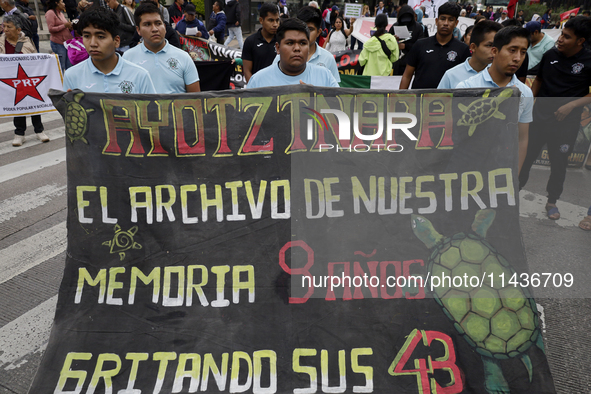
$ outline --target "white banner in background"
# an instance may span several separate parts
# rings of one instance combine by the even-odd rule
[[[355,21],[354,28],[352,35],[361,42],[365,42],[371,37],[370,32],[375,24],[375,18],[371,17],[363,17]],[[458,27],[463,35],[468,26],[474,25],[474,19],[462,17],[459,17]],[[428,28],[430,36],[433,36],[436,32],[435,18],[423,18],[423,24]],[[396,22],[397,18],[388,18],[388,23],[387,30]]]
[[[34,54],[0,55],[0,95],[3,99],[0,105],[0,117],[20,115],[30,115],[56,111],[47,95],[49,89],[63,90],[63,81],[58,56],[54,54]]]

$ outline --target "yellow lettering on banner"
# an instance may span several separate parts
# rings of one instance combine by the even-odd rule
[[[94,372],[86,394],[94,394],[100,380],[103,379],[105,388],[104,394],[112,394],[113,390],[112,377],[116,376],[121,369],[121,359],[117,354],[107,353],[101,353],[98,357]],[[115,363],[115,368],[109,369],[103,369],[105,362]]]
[[[183,224],[194,224],[198,222],[198,217],[188,217],[188,209],[187,194],[190,192],[196,192],[198,189],[197,185],[192,184],[190,185],[182,185],[180,190],[181,198],[181,202],[182,220]]]
[[[462,173],[461,184],[461,209],[465,210],[469,209],[468,196],[471,196],[480,208],[485,210],[486,206],[478,194],[482,190],[484,185],[481,173],[476,171]],[[473,189],[469,189],[469,181],[468,177],[471,175],[475,178],[476,183]]]
[[[125,273],[125,267],[111,267],[109,270],[109,277],[106,304],[111,305],[123,305],[123,300],[120,298],[114,298],[114,291],[118,289],[123,289],[123,283],[116,281],[116,277],[118,274]]]
[[[156,222],[163,222],[163,216],[164,211],[165,211],[170,222],[174,222],[175,218],[172,207],[176,201],[176,192],[175,188],[171,185],[159,185],[155,187],[156,203]],[[168,190],[169,198],[167,202],[163,202],[162,193],[163,189]]]
[[[386,207],[386,201],[385,178],[380,176],[378,179],[378,214],[380,215],[395,214],[397,211],[398,182],[396,177],[390,177],[390,207],[388,210]]]
[[[208,387],[209,375],[210,371],[218,387],[219,391],[224,391],[226,386],[228,365],[229,353],[222,353],[221,370],[216,364],[212,354],[208,353],[204,355],[203,364],[203,369],[201,385],[201,391],[205,392],[209,392]]]
[[[102,211],[102,221],[103,223],[112,224],[116,224],[118,219],[114,218],[109,218],[108,213],[107,187],[102,186],[99,188],[100,192],[100,199]]]
[[[76,394],[80,393],[86,379],[87,372],[83,370],[76,371],[71,369],[72,367],[72,363],[77,360],[91,360],[92,356],[92,353],[85,353],[70,352],[66,356],[63,366],[60,372],[60,376],[56,387],[53,394]],[[77,380],[76,386],[74,391],[64,391],[68,379],[73,379]]]
[[[185,267],[181,266],[169,266],[164,268],[163,300],[163,306],[182,306],[184,301],[185,273]],[[172,277],[173,274],[176,274],[177,278],[177,297],[171,297],[171,293],[172,285],[171,287]]]
[[[202,212],[202,221],[207,223],[208,217],[208,207],[212,206],[216,208],[216,218],[217,222],[223,221],[223,208],[222,189],[220,185],[214,185],[215,195],[214,199],[208,199],[207,194],[207,187],[204,183],[200,187],[201,198]]]
[[[212,157],[227,157],[233,155],[227,144],[227,117],[226,106],[228,105],[235,109],[236,107],[236,98],[232,97],[219,97],[215,98],[210,98],[205,100],[205,107],[208,112],[216,112],[218,131],[218,145]]]
[[[271,218],[276,219],[290,219],[290,185],[289,180],[275,180],[271,182]],[[284,212],[282,213],[278,212],[278,191],[279,187],[283,189],[284,203]]]
[[[150,101],[139,100],[135,101],[138,117],[138,124],[141,129],[148,129],[151,143],[151,149],[147,156],[168,156],[168,152],[161,146],[160,127],[169,127],[169,110],[173,100],[159,100],[153,101],[157,108],[156,112],[148,110],[148,106],[152,103]],[[158,115],[157,120],[152,122],[148,120],[149,115],[154,115],[154,114]]]
[[[269,109],[273,99],[273,97],[250,97],[241,99],[242,106],[241,107],[241,112],[246,112],[253,107],[255,110],[252,121],[245,136],[241,146],[238,151],[238,155],[242,156],[244,155],[273,154],[273,138],[271,137],[266,145],[259,145],[255,144],[260,129],[266,113]]]
[[[512,180],[512,168],[500,168],[490,171],[489,172],[488,180],[489,184],[489,191],[490,207],[495,208],[498,206],[497,197],[498,194],[507,194],[507,202],[509,206],[513,206],[516,204],[515,191]],[[498,176],[505,177],[505,187],[497,187],[496,182],[496,177]]]
[[[253,219],[260,219],[262,215],[262,212],[267,183],[264,179],[260,181],[258,197],[255,203],[255,201],[251,181],[246,181],[244,185],[245,185],[246,193],[251,213]]]
[[[338,355],[339,379],[339,386],[335,387],[329,387],[328,364],[328,350],[321,350],[321,363],[322,385],[322,391],[325,393],[341,393],[345,392],[346,388],[346,355],[345,350],[339,350]]]
[[[254,377],[253,394],[271,394],[277,392],[277,356],[275,351],[271,350],[261,350],[253,352],[254,370]],[[262,359],[264,358],[269,359],[270,368],[269,387],[264,388],[261,386],[262,366]]]
[[[138,221],[137,209],[142,208],[146,208],[146,220],[147,224],[152,224],[153,220],[152,192],[151,187],[143,186],[141,187],[129,187],[131,210],[131,221],[135,223]],[[145,194],[145,201],[141,202],[137,202],[137,194],[141,193]]]
[[[255,299],[255,281],[254,266],[250,265],[238,265],[233,267],[233,303],[239,303],[239,294],[240,290],[248,290],[248,297],[249,303],[254,303]],[[240,281],[240,274],[244,272],[247,274],[247,281]]]
[[[300,366],[300,357],[306,357],[315,356],[317,353],[316,349],[297,348],[293,350],[292,363],[292,367],[294,372],[299,373],[304,373],[310,375],[310,386],[306,388],[297,388],[293,390],[293,394],[305,394],[316,393],[317,389],[317,371],[315,367]]]
[[[93,218],[86,218],[84,215],[84,208],[90,205],[89,201],[84,199],[83,192],[96,192],[97,188],[94,186],[77,186],[76,189],[77,200],[78,214],[78,219],[80,223],[85,223],[89,224],[93,222]]]
[[[224,298],[225,280],[225,274],[230,271],[230,265],[225,265],[223,266],[215,266],[210,269],[217,276],[216,287],[216,299],[211,304],[212,307],[225,307],[229,306],[230,302],[229,300]]]
[[[437,207],[437,203],[436,196],[434,192],[426,192],[422,191],[422,183],[427,182],[434,182],[435,178],[431,175],[427,175],[423,176],[416,177],[416,194],[415,192],[417,198],[429,198],[429,206],[422,208],[418,208],[418,214],[425,214],[434,213]]]
[[[187,267],[187,285],[186,306],[192,306],[192,294],[194,289],[197,294],[199,299],[202,306],[208,306],[209,303],[203,291],[202,287],[206,285],[208,281],[208,272],[207,268],[203,265],[191,265]],[[201,269],[201,283],[197,284],[194,283],[194,269]]]
[[[351,177],[353,197],[354,201],[354,213],[359,215],[360,211],[360,200],[362,201],[368,213],[375,213],[376,207],[376,176],[371,176],[369,180],[369,192],[370,196],[368,197],[361,183],[358,178],[355,176]],[[383,184],[383,178],[381,178],[382,182]]]
[[[176,359],[177,357],[176,352],[157,352],[153,354],[153,361],[160,361],[157,375],[157,379],[154,388],[153,393],[156,394],[160,393],[162,388],[168,365],[168,362]]]
[[[351,360],[352,372],[357,373],[364,374],[366,379],[366,386],[353,386],[353,393],[369,393],[373,392],[373,368],[370,366],[360,366],[358,361],[359,356],[369,355],[373,355],[373,351],[372,348],[353,348],[351,351]]]
[[[447,174],[440,174],[439,179],[444,181],[445,187],[445,209],[447,212],[451,211],[453,207],[452,190],[452,180],[458,180],[458,173],[449,173]]]
[[[340,202],[340,196],[332,194],[331,185],[339,183],[339,177],[333,177],[331,178],[324,178],[323,180],[325,200],[326,202],[326,213],[327,217],[340,217],[344,216],[344,211],[342,210],[333,209],[333,203]]]
[[[124,392],[133,392],[134,388],[140,361],[145,361],[149,359],[149,353],[127,353],[125,359],[127,360],[131,360],[132,364],[128,381],[128,384]]]
[[[97,276],[93,279],[89,273],[86,268],[79,268],[79,275],[77,285],[77,289],[75,299],[76,304],[80,303],[82,295],[85,282],[92,286],[96,286],[100,283],[100,288],[98,298],[98,303],[101,304],[104,302],[106,292],[107,282],[107,277],[106,269],[102,269],[98,272]]]
[[[412,193],[406,193],[406,184],[413,181],[413,177],[399,177],[399,202],[400,206],[399,213],[402,214],[409,214],[413,213],[413,208],[405,208],[405,201],[411,197],[412,197]]]
[[[232,182],[226,182],[225,187],[231,190],[232,200],[232,213],[226,217],[226,220],[231,221],[238,221],[247,219],[245,215],[239,213],[238,196],[238,188],[240,188],[244,185],[242,181],[236,181]]]
[[[160,267],[156,267],[146,276],[140,269],[136,267],[132,267],[131,272],[130,290],[129,294],[128,303],[132,306],[134,303],[138,279],[147,285],[153,281],[153,289],[152,302],[157,303],[159,298],[160,288]]]
[[[232,393],[239,393],[244,392],[250,389],[252,385],[253,375],[253,366],[252,361],[250,357],[247,353],[239,351],[233,352],[231,372],[231,378],[229,392]],[[240,374],[241,360],[245,360],[248,370],[246,383],[240,385],[239,378]]]
[[[192,393],[198,391],[199,384],[201,365],[201,358],[199,354],[193,353],[183,353],[179,355],[179,360],[172,389],[172,393],[180,393],[183,388],[183,383],[184,379],[189,378],[190,380],[189,388],[188,392]],[[186,366],[188,361],[191,361],[191,369],[187,371]]]

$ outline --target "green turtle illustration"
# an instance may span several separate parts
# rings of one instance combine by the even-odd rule
[[[500,105],[503,101],[512,96],[512,89],[505,89],[496,97],[489,97],[490,89],[487,89],[481,98],[474,101],[467,107],[462,104],[458,104],[458,106],[464,113],[458,122],[458,126],[470,126],[468,133],[469,136],[472,136],[477,126],[483,123],[492,117],[503,120],[506,118],[504,114],[498,111]]]
[[[103,242],[102,245],[110,247],[110,253],[119,253],[120,258],[121,262],[125,257],[125,251],[132,249],[141,249],[142,245],[134,241],[134,235],[138,232],[138,227],[134,226],[130,229],[124,232],[117,223],[114,228],[115,232],[114,236],[112,240]]]
[[[472,281],[463,281],[460,287],[448,282],[433,290],[433,296],[459,333],[476,352],[481,355],[484,366],[485,388],[491,394],[510,393],[509,386],[502,373],[499,360],[519,357],[527,369],[530,383],[533,377],[533,367],[529,356],[525,353],[534,343],[544,352],[536,305],[527,288],[517,287],[507,283],[515,271],[503,256],[489,243],[485,239],[487,231],[494,221],[495,211],[491,209],[477,211],[472,227],[474,234],[459,233],[449,237],[445,237],[436,231],[430,221],[420,215],[412,215],[412,226],[414,234],[432,251],[428,265],[428,271],[432,277],[462,277],[484,279],[480,285],[472,286]],[[504,273],[504,288],[500,278]]]
[[[65,123],[66,133],[71,143],[72,143],[76,140],[80,140],[87,144],[88,142],[84,136],[87,130],[88,120],[87,115],[95,110],[93,109],[86,109],[81,105],[79,103],[84,96],[84,93],[78,93],[74,95],[74,101],[67,102],[65,117]]]

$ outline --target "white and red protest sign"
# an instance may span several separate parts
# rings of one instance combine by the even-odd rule
[[[56,110],[48,96],[49,89],[63,90],[63,79],[57,55],[53,54],[17,54],[15,55],[0,55],[0,95],[3,99],[0,108],[0,117],[20,115],[29,115],[45,113]]]

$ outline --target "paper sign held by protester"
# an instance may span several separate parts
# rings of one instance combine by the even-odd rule
[[[48,95],[49,89],[62,89],[63,83],[63,78],[58,58],[56,54],[40,54],[30,54],[0,55],[0,97],[2,97],[2,104],[0,104],[0,117],[6,117],[41,114],[56,111]]]
[[[363,4],[347,3],[345,5],[344,18],[357,18],[361,17],[362,7],[363,9]]]

